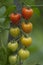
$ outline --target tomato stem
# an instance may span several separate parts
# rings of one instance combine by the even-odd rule
[[[21,59],[19,57],[19,65],[22,65],[23,63]]]
[[[43,7],[43,5],[27,5],[29,8],[29,6],[34,8],[35,7]]]
[[[0,26],[0,31],[3,30],[9,30],[10,28]]]

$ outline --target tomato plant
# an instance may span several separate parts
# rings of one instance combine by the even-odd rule
[[[39,65],[37,64],[42,65],[43,65],[43,43],[42,45],[43,41],[43,0],[42,1],[40,0],[41,1],[37,0],[0,0],[0,65]],[[32,44],[32,40],[33,38],[33,42]],[[33,32],[32,30],[33,28]],[[30,54],[30,58],[29,56]]]
[[[36,65],[34,64],[40,61],[41,64],[42,60],[41,57],[43,57],[43,56],[42,52],[41,52],[42,50],[43,52],[42,48],[43,50],[43,47],[41,47],[40,50],[41,50],[40,53],[38,53],[39,51],[38,52],[37,50],[38,49],[39,50],[39,48],[41,45],[43,46],[42,44],[39,43],[41,43],[43,38],[42,39],[43,36],[39,29],[39,27],[42,31],[43,25],[40,27],[38,26],[40,26],[42,22],[38,21],[40,22],[35,22],[39,19],[37,17],[37,13],[38,15],[39,16],[38,12],[39,14],[39,12],[38,8],[32,8],[35,7],[30,5],[34,3],[32,2],[35,0],[17,0],[19,1],[15,0],[16,1],[18,2],[14,2],[15,4],[14,3],[13,5],[13,0],[2,0],[4,1],[0,0],[0,65],[22,65],[23,62],[23,65],[29,65],[27,64],[32,65]],[[33,43],[33,45],[32,42],[32,38],[34,38]],[[34,30],[32,31],[33,27],[34,24]],[[32,32],[32,36],[31,35],[30,33]],[[30,6],[32,7],[28,7],[28,5]],[[37,53],[36,55],[36,50],[37,51],[37,52]],[[35,14],[34,15],[33,14],[34,12]],[[22,5],[23,2],[24,4]],[[17,6],[14,5],[16,4]],[[33,17],[32,18],[32,14],[33,16]],[[39,39],[42,38],[41,40]],[[31,45],[32,43],[32,46],[29,45]],[[19,2],[21,1],[21,3]],[[36,17],[37,19],[35,19]],[[37,27],[36,25],[37,23]],[[9,36],[10,33],[10,37]],[[11,39],[9,38],[11,37]],[[38,44],[37,42],[38,40]],[[34,44],[35,42],[36,44]],[[33,53],[34,51],[35,53]],[[25,8],[24,6],[25,5]],[[42,18],[43,20],[43,17]],[[36,46],[37,44],[37,47]],[[28,61],[30,62],[27,62]]]

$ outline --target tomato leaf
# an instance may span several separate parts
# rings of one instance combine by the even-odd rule
[[[10,13],[14,12],[14,11],[16,8],[16,6],[14,5],[10,6],[9,6],[6,11],[5,14],[5,15],[9,15]]]
[[[6,11],[6,7],[4,6],[0,8],[0,17],[4,15]]]
[[[0,23],[3,24],[5,20],[5,18],[0,18]]]

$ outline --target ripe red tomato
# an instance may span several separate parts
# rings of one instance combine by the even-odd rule
[[[18,24],[21,17],[21,14],[17,13],[17,14],[12,13],[11,15],[10,13],[10,18],[13,24]]]
[[[26,19],[30,19],[30,17],[31,17],[33,13],[33,9],[29,8],[28,10],[25,6],[23,9],[22,7],[22,16]]]
[[[22,29],[25,33],[30,33],[32,30],[32,26],[33,28],[32,23],[27,23],[23,22],[21,25]]]

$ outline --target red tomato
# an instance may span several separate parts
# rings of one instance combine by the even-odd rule
[[[17,13],[17,14],[12,13],[10,16],[10,18],[13,24],[18,24],[21,17],[21,14]]]
[[[30,17],[31,17],[33,13],[33,9],[29,8],[31,9],[27,9],[25,6],[23,9],[22,7],[22,16],[26,19],[30,19]]]

